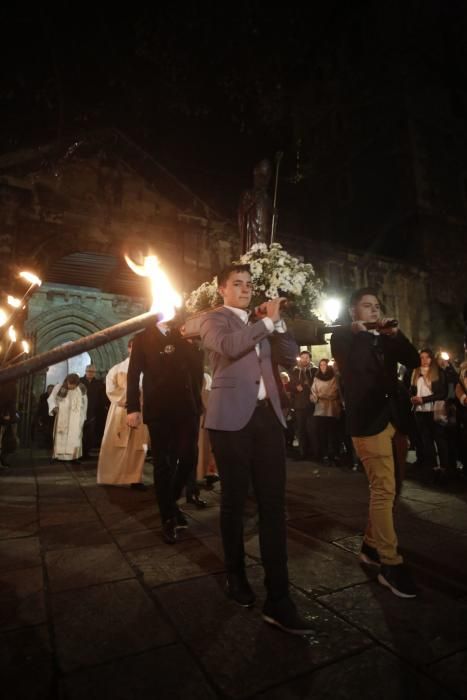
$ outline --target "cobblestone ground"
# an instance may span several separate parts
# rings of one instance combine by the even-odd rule
[[[288,492],[289,558],[292,592],[303,613],[314,620],[316,635],[297,639],[267,626],[259,616],[264,595],[253,509],[247,516],[248,576],[259,598],[256,607],[248,611],[225,599],[223,563],[218,527],[219,491],[202,493],[210,505],[206,510],[184,507],[190,526],[176,546],[165,546],[160,537],[160,521],[152,492],[96,486],[96,462],[70,467],[50,463],[43,453],[17,452],[11,468],[0,473],[0,654],[2,697],[23,699],[48,698],[134,700],[177,698],[341,699],[458,698],[467,696],[467,490],[460,484],[439,488],[407,480],[395,512],[401,549],[422,590],[417,600],[399,600],[375,581],[375,574],[359,565],[357,557],[367,510],[368,489],[364,474],[302,462],[289,463]],[[146,464],[146,483],[151,484],[151,466]]]

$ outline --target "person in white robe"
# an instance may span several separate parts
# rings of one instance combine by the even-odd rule
[[[143,470],[148,444],[148,432],[146,424],[142,424],[137,428],[130,428],[126,421],[127,416],[126,405],[127,378],[129,362],[129,357],[110,369],[106,378],[106,393],[111,403],[108,413],[99,455],[97,474],[97,483],[103,485],[130,485],[134,488],[145,488],[143,481]],[[132,340],[128,345],[128,351],[130,356]]]
[[[86,418],[87,406],[86,388],[80,383],[78,374],[69,374],[62,384],[57,384],[48,398],[49,414],[55,415],[54,432],[53,458],[62,461],[77,461],[82,455],[82,439],[84,422]]]

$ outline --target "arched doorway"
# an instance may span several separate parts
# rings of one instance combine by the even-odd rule
[[[85,352],[77,356],[73,357],[51,366],[47,369],[45,383],[46,385],[62,383],[67,375],[71,373],[76,373],[79,377],[84,376],[86,366],[92,363],[89,353]]]

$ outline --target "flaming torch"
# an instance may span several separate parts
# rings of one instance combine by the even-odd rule
[[[7,334],[10,341],[7,347],[4,358],[2,364],[5,364],[6,362],[11,349],[16,342],[17,338],[17,336],[15,328],[11,325],[10,325],[8,329],[8,333]]]
[[[151,286],[152,298],[152,305],[150,311],[154,313],[159,313],[161,321],[169,321],[175,316],[176,308],[180,307],[182,302],[181,297],[173,288],[168,277],[161,267],[157,256],[153,255],[145,257],[143,265],[138,265],[125,254],[125,260],[132,271],[138,275],[149,278]]]
[[[23,350],[15,356],[8,362],[13,363],[22,356],[30,353],[30,346],[27,340],[22,340],[21,343]]]
[[[33,373],[69,358],[105,344],[111,341],[133,333],[162,320],[167,321],[174,317],[176,307],[181,305],[181,298],[172,287],[167,276],[160,266],[158,259],[154,256],[145,257],[143,265],[138,265],[125,255],[126,261],[135,273],[150,280],[153,299],[150,311],[66,344],[4,368],[0,369],[0,384]]]

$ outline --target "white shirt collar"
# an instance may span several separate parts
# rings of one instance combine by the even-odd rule
[[[226,305],[224,305],[224,308],[226,308],[230,310],[246,325],[248,322],[250,314],[250,311],[248,310],[243,309]]]

